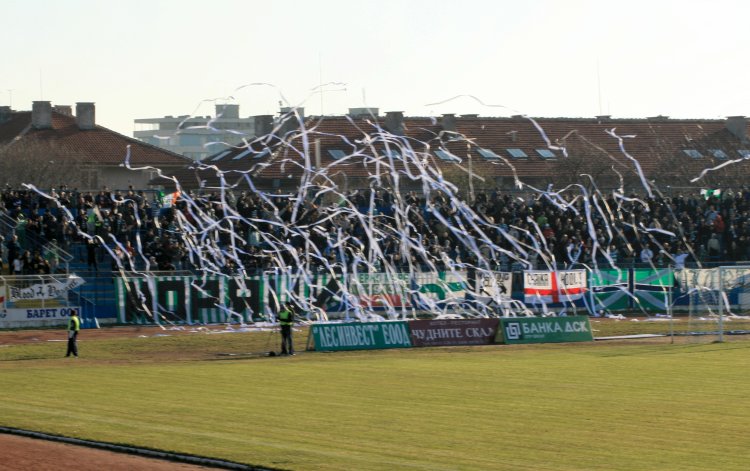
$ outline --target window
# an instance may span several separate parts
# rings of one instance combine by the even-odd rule
[[[213,161],[217,161],[229,154],[230,154],[231,151],[227,150],[218,154],[210,160]]]
[[[522,150],[517,148],[510,148],[505,150],[515,159],[521,159],[528,158],[527,154]]]
[[[737,151],[742,157],[743,158],[749,158],[750,156],[750,150],[744,149],[740,149]]]
[[[436,156],[440,159],[444,161],[460,162],[463,160],[448,151],[444,149],[439,149],[434,151]]]
[[[330,149],[329,148],[328,153],[333,159],[338,160],[343,158],[346,156],[346,152],[342,150],[336,149]]]
[[[709,151],[713,156],[715,158],[719,160],[726,160],[729,158],[728,156],[723,150],[719,149],[709,149]]]
[[[249,149],[246,149],[242,152],[234,157],[233,158],[232,160],[238,160],[254,152],[252,149],[248,148]]]
[[[264,148],[262,151],[253,156],[253,159],[257,159],[262,158],[271,154],[271,150],[268,148]]]
[[[501,158],[500,156],[495,153],[491,150],[483,148],[477,148],[477,152],[484,158],[490,160],[497,160]]]
[[[383,154],[385,157],[389,157],[395,159],[401,159],[401,155],[399,151],[391,149],[389,150],[384,150]]]
[[[555,159],[556,155],[550,149],[542,148],[538,148],[540,149],[535,149],[538,154],[542,159],[546,160]]]
[[[184,134],[179,136],[179,145],[185,147],[202,146],[204,142],[203,135],[188,134]]]
[[[683,152],[690,157],[694,159],[698,159],[703,157],[701,153],[698,151],[694,149],[684,149]]]

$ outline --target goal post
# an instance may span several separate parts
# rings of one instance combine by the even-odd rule
[[[681,270],[678,276],[682,293],[689,298],[687,326],[685,333],[698,342],[700,338],[724,341],[726,333],[740,333],[750,328],[750,266],[724,266],[707,269],[687,269]]]

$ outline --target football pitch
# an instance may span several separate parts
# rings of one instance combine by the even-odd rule
[[[150,328],[124,335],[88,339],[83,331],[79,359],[62,358],[65,343],[52,341],[5,343],[10,336],[42,334],[0,332],[0,373],[3,399],[0,403],[0,425],[80,438],[229,460],[272,469],[311,470],[746,470],[750,460],[749,409],[750,387],[750,342],[748,336],[734,336],[723,343],[662,338],[568,344],[432,348],[326,353],[304,352],[294,357],[268,357],[257,353],[278,347],[274,332],[173,334]],[[305,342],[306,331],[296,333],[298,348]]]

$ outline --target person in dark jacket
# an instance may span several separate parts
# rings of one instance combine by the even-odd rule
[[[77,337],[80,329],[80,321],[77,314],[76,310],[72,310],[71,315],[69,319],[68,326],[68,345],[67,350],[66,357],[68,357],[72,354],[76,357],[78,357],[77,341]]]
[[[286,303],[278,313],[279,322],[281,330],[282,343],[281,346],[281,355],[295,355],[293,346],[292,333],[292,327],[294,323],[294,318],[295,316],[293,307],[291,303]]]

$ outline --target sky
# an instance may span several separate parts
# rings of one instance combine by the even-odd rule
[[[314,1],[196,0],[0,0],[5,45],[0,62],[0,105],[11,105],[14,110],[29,110],[34,100],[46,100],[55,105],[95,102],[97,123],[126,135],[132,135],[136,118],[188,115],[214,115],[214,104],[239,104],[241,117],[263,114],[278,114],[279,106],[304,106],[306,115],[345,114],[349,108],[368,106],[413,116],[475,113],[482,116],[589,117],[608,114],[616,118],[641,118],[662,115],[678,118],[719,118],[750,114],[750,63],[748,59],[750,2],[729,0],[697,1],[519,0],[318,0]]]

